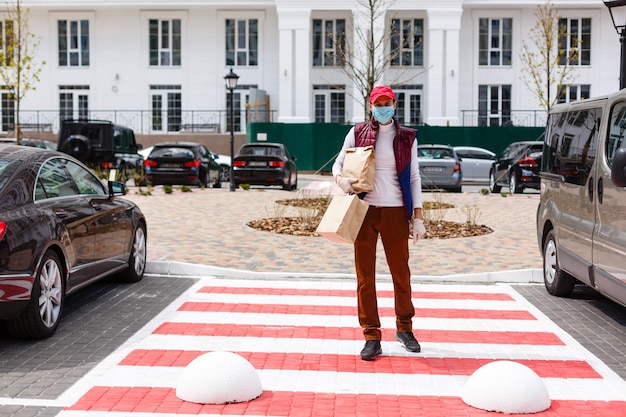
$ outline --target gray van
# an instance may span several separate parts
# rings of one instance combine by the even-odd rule
[[[626,142],[624,138],[626,130],[626,89],[611,95],[570,103],[556,105],[551,109],[547,122],[541,169],[540,200],[537,215],[537,234],[539,246],[543,257],[543,272],[545,287],[551,295],[566,296],[571,293],[578,280],[626,307]]]

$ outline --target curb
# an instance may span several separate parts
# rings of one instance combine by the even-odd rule
[[[172,261],[147,261],[145,274],[178,277],[202,277],[211,276],[244,279],[284,279],[288,278],[305,279],[327,279],[356,280],[356,274],[293,273],[287,272],[283,273],[265,272],[258,272],[219,267]],[[524,269],[478,273],[462,274],[435,276],[412,275],[412,281],[428,282],[473,283],[479,284],[492,283],[502,283],[531,284],[543,283],[543,275],[541,269],[530,268]],[[391,281],[391,276],[387,274],[380,274],[376,277],[382,280]]]

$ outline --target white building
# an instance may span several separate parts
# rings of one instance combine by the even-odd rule
[[[241,77],[233,98],[237,111],[236,131],[245,131],[245,102],[259,100],[255,93],[268,93],[272,121],[290,123],[329,122],[349,123],[364,119],[363,103],[353,81],[335,66],[333,44],[323,41],[345,31],[347,43],[357,50],[363,47],[353,27],[367,25],[361,0],[51,0],[22,0],[22,6],[29,8],[29,29],[41,40],[35,61],[45,61],[40,81],[22,102],[21,123],[57,128],[61,117],[87,117],[107,119],[130,126],[140,133],[165,133],[190,128],[229,130],[226,121],[229,95],[223,78],[231,68]],[[407,124],[466,126],[512,124],[530,126],[543,124],[545,117],[531,88],[521,81],[522,72],[519,57],[523,41],[529,42],[529,31],[536,21],[535,8],[544,1],[517,0],[390,0],[392,4],[374,26],[376,33],[391,33],[391,27],[413,27],[419,34],[402,45],[402,59],[386,72],[384,83],[392,84],[398,96],[401,116]],[[552,0],[572,39],[580,51],[575,80],[566,90],[566,100],[609,93],[619,88],[620,42],[607,9],[600,0]],[[5,92],[2,96],[2,131],[7,131],[14,122],[13,104]],[[392,45],[385,45],[386,55]]]

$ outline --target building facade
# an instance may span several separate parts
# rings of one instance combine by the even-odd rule
[[[56,132],[61,119],[86,117],[111,120],[147,134],[187,131],[230,132],[227,114],[231,98],[235,109],[234,131],[244,133],[247,121],[268,121],[288,123],[352,123],[365,119],[364,101],[356,80],[340,69],[345,65],[338,56],[338,48],[349,47],[354,61],[365,58],[364,28],[372,27],[375,38],[385,40],[376,51],[377,62],[391,61],[380,82],[392,85],[398,96],[398,115],[404,123],[448,126],[498,126],[502,125],[539,126],[545,122],[545,115],[533,90],[522,80],[524,73],[519,57],[524,42],[530,43],[529,34],[536,21],[536,7],[544,1],[516,0],[381,0],[385,7],[371,25],[363,0],[59,0],[21,0],[22,6],[29,9],[28,24],[40,44],[34,60],[45,63],[35,90],[28,93],[21,103],[20,124]],[[573,81],[562,89],[562,101],[612,93],[619,88],[620,42],[607,9],[600,0],[552,0],[567,35],[558,48],[577,51]],[[2,132],[7,132],[15,123],[14,105],[6,89],[2,93]],[[232,69],[239,77],[237,88],[230,95],[223,78]]]

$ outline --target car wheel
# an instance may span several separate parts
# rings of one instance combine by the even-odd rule
[[[209,175],[208,170],[205,170],[200,172],[200,178],[199,183],[200,181],[200,186],[207,187],[209,183]]]
[[[226,165],[220,165],[220,179],[222,183],[226,183],[230,181],[230,166]]]
[[[543,269],[544,283],[548,293],[557,296],[566,296],[572,293],[577,280],[572,276],[560,269],[558,259],[557,247],[554,230],[551,230],[547,235],[543,250]]]
[[[291,191],[293,188],[292,189],[291,176],[291,172],[289,172],[288,176],[288,180],[286,184],[285,182],[282,187],[283,190]]]
[[[501,186],[497,185],[495,178],[494,172],[492,171],[490,171],[489,178],[489,191],[492,193],[499,193],[501,189]]]
[[[522,188],[519,186],[519,182],[517,181],[517,177],[515,173],[511,173],[510,177],[509,178],[509,189],[511,194],[515,194],[520,193],[522,192]]]
[[[146,229],[142,222],[135,229],[133,242],[130,255],[128,268],[120,275],[124,282],[138,282],[142,280],[145,271],[147,254],[147,246]]]
[[[30,300],[25,309],[19,317],[6,323],[10,333],[17,337],[35,338],[39,339],[50,337],[56,330],[60,321],[64,298],[64,277],[62,263],[54,251],[48,250],[42,258],[33,286]]]

